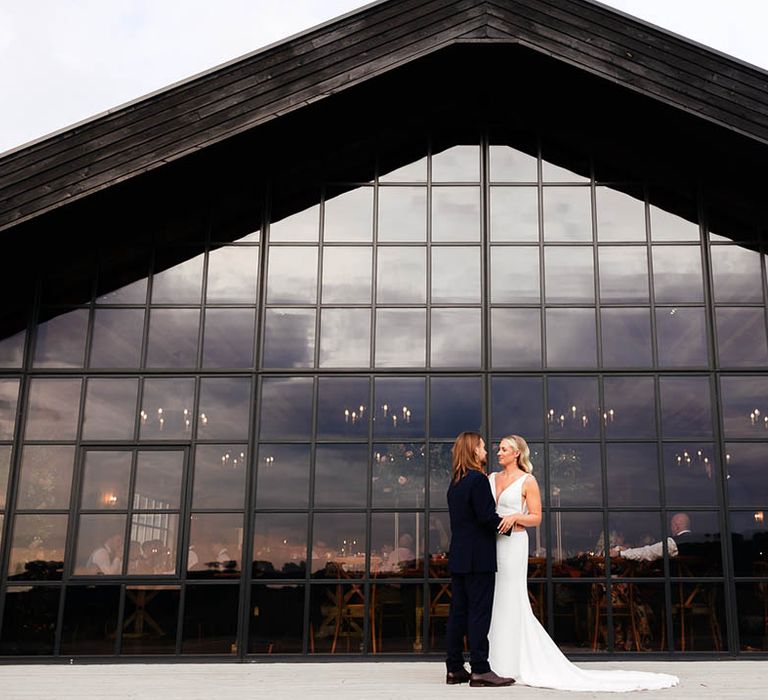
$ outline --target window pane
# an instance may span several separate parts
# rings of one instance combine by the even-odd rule
[[[427,156],[398,167],[398,163],[402,163],[402,159],[391,153],[380,153],[379,172],[379,180],[385,182],[425,182],[427,179]],[[391,163],[381,162],[390,155],[394,161]],[[423,152],[427,149],[423,149],[418,152]]]
[[[650,312],[648,308],[636,308],[632,309],[622,308],[602,308],[601,313],[601,327],[603,362],[603,367],[652,367],[651,331]]]
[[[424,444],[408,443],[375,444],[373,449],[372,472],[372,507],[419,508],[424,507],[425,497],[425,448]]]
[[[768,377],[761,376],[745,377],[725,377],[721,378],[721,389],[724,430],[726,437],[753,437],[764,439],[768,433]]]
[[[94,322],[90,361],[90,366],[96,368],[131,368],[138,367],[140,362],[144,321],[144,311],[140,309],[96,309],[94,313]]]
[[[491,303],[538,303],[540,299],[539,249],[532,247],[494,246],[491,250],[491,260],[490,264],[491,278]]]
[[[695,506],[700,505],[715,506],[716,496],[718,473],[716,467],[716,456],[712,443],[666,443],[663,448],[666,495],[667,504],[673,506]]]
[[[547,303],[586,303],[594,301],[594,274],[593,253],[592,249],[583,247],[546,247],[545,252],[545,279],[546,299]]]
[[[330,578],[363,577],[365,570],[366,539],[365,534],[365,515],[361,513],[315,513],[314,518],[311,571],[314,578]]]
[[[603,576],[605,569],[603,523],[602,512],[552,512],[551,517],[551,525],[555,540],[553,554],[553,576]]]
[[[38,368],[47,367],[83,367],[89,313],[88,309],[77,309],[51,318],[49,314],[40,319],[37,325],[36,345],[33,365]]]
[[[224,513],[208,514],[198,513],[192,515],[190,521],[190,542],[187,557],[188,576],[195,578],[214,578],[239,577],[242,555],[243,533],[243,515],[239,513]]]
[[[140,440],[155,440],[190,439],[195,380],[191,378],[149,378],[144,380],[143,392],[140,415]]]
[[[71,440],[75,438],[79,412],[80,392],[82,380],[58,378],[54,379],[42,378],[32,378],[30,381],[25,438],[30,439],[57,440],[55,439]],[[0,424],[8,425],[7,419]]]
[[[426,247],[397,247],[383,246],[378,248],[377,271],[377,303],[424,303],[426,299]]]
[[[375,377],[374,394],[374,436],[379,437],[416,437],[423,436],[425,432],[425,379],[417,377]]]
[[[303,647],[304,607],[305,593],[304,586],[296,585],[254,585],[251,589],[251,607],[254,614],[250,616],[248,654],[301,654]]]
[[[542,367],[541,342],[541,313],[539,309],[520,309],[496,308],[491,310],[492,350],[492,364],[494,368],[514,368],[537,367]]]
[[[765,610],[768,605],[768,587],[763,583],[738,583],[734,586],[736,591],[737,621],[741,652],[762,652],[768,650],[768,638],[765,634]]]
[[[179,517],[177,513],[161,513],[146,512],[135,513],[132,517],[129,547],[127,574],[132,575],[176,575],[176,570]]]
[[[154,368],[191,368],[197,366],[197,352],[200,317],[200,311],[196,309],[153,309],[150,313],[150,322],[146,366]]]
[[[441,242],[456,241],[480,241],[480,192],[478,187],[440,187],[432,189],[432,240]]]
[[[653,206],[650,207],[651,235],[652,240],[657,241],[685,241],[694,240],[698,241],[700,236],[698,223],[693,223],[683,218]]]
[[[604,382],[604,405],[603,418],[607,438],[621,438],[656,437],[655,407],[655,393],[653,377],[605,377]]]
[[[260,429],[261,438],[277,437],[286,438],[309,438],[312,424],[312,405],[313,383],[312,378],[264,378],[262,382]]]
[[[3,626],[0,636],[0,655],[52,655],[54,651],[55,632],[57,626],[60,592],[59,587],[35,586],[9,587],[6,592]]]
[[[662,421],[662,431],[665,437],[710,437],[712,433],[712,417],[711,412],[709,379],[705,377],[661,377],[660,382]]]
[[[768,345],[766,341],[765,311],[763,307],[753,308],[726,308],[718,307],[716,311],[716,318],[718,353],[720,364],[725,367],[733,367],[763,365],[768,364]]]
[[[126,586],[124,620],[121,653],[126,655],[139,654],[175,654],[180,592],[180,587]]]
[[[736,443],[730,442],[725,444],[726,454],[726,466],[729,502],[731,506],[768,505],[768,442],[750,443]]]
[[[660,367],[699,367],[708,365],[708,357],[705,316],[703,308],[656,308],[656,316],[658,351],[658,359]]]
[[[209,378],[201,378],[200,385],[198,432],[198,438],[228,440],[247,439],[250,425],[251,383],[249,378]]]
[[[372,248],[368,247],[325,247],[323,254],[322,303],[371,303]]]
[[[344,241],[372,241],[373,211],[373,187],[362,187],[338,195],[334,192],[330,192],[325,201],[325,224],[323,237],[325,241],[339,242]]]
[[[452,469],[452,459],[451,455],[452,443],[431,443],[429,450],[430,507],[433,509],[438,508],[447,508],[447,490],[450,484]]]
[[[369,391],[369,379],[363,378],[320,377],[318,384],[317,436],[321,439],[334,438],[367,437],[370,418]]]
[[[254,360],[254,339],[255,309],[207,309],[205,316],[205,324],[203,354],[203,366],[217,368],[249,368],[253,366]]]
[[[731,512],[730,516],[733,547],[734,569],[735,576],[764,576],[768,562],[767,550],[768,544],[768,529],[765,522],[765,510],[744,512]],[[763,618],[761,614],[761,623]]]
[[[623,444],[607,444],[606,451],[608,501],[610,506],[658,506],[660,502],[656,445],[652,443],[625,443]],[[658,540],[661,537],[657,516]]]
[[[543,191],[544,221],[544,241],[592,241],[591,190],[586,187],[546,187]]]
[[[499,439],[511,433],[520,434],[527,440],[543,438],[543,394],[542,379],[538,377],[496,377],[491,378],[491,396],[492,438]]]
[[[378,242],[426,241],[427,210],[427,190],[423,187],[379,187],[379,219]]]
[[[16,419],[19,384],[19,379],[4,379],[0,378],[0,439],[7,440],[13,440]],[[32,380],[34,388],[40,380]],[[42,386],[50,389],[54,387],[46,384]],[[39,396],[40,392],[40,388],[38,388],[38,398],[45,398]],[[31,402],[34,395],[29,398]],[[37,410],[42,411],[42,407]]]
[[[600,454],[600,445],[594,444],[563,443],[550,445],[549,470],[551,489],[551,503],[553,507],[568,506],[602,506],[602,488]]]
[[[257,247],[224,246],[215,250],[211,250],[209,254],[206,298],[208,303],[256,303],[257,286],[259,263],[259,251]]]
[[[367,598],[364,587],[358,584],[320,584],[311,586],[309,606],[310,626],[310,642],[308,650],[310,654],[327,654],[337,652],[347,654],[361,654],[365,647],[365,638],[363,634],[366,615],[366,602]],[[322,578],[338,578],[339,566],[330,559],[327,563],[328,574],[321,568],[316,574]]]
[[[83,428],[83,438],[87,440],[94,439],[117,439],[128,440],[133,439],[136,420],[136,402],[138,387],[138,379],[113,379],[89,378],[87,384]]]
[[[421,513],[374,513],[371,517],[371,572],[376,572],[377,578],[398,577],[420,577],[424,575],[424,547],[423,543],[424,531],[423,517]]]
[[[22,451],[21,471],[18,489],[17,509],[68,509],[69,505],[75,452],[74,447],[62,445],[26,445]],[[2,448],[0,448],[0,507],[4,507],[5,483],[2,476],[3,467]],[[10,447],[6,452],[10,458]]]
[[[505,145],[491,145],[489,149],[490,167],[490,181],[513,182],[537,182],[537,157]]]
[[[289,304],[298,303],[315,303],[317,295],[317,260],[318,252],[316,247],[272,247],[269,252],[269,264],[267,290],[267,302],[272,304],[281,303]]]
[[[200,303],[201,297],[204,254],[200,254],[185,261],[164,269],[166,263],[164,259],[167,254],[172,259],[179,259],[182,255],[187,256],[194,252],[191,250],[171,251],[162,254],[156,264],[156,271],[152,279],[152,303],[156,304],[163,303],[196,304]]]
[[[551,367],[597,367],[596,350],[595,310],[591,308],[574,309],[546,309],[547,364]]]
[[[593,377],[549,377],[548,385],[547,417],[549,432],[552,437],[578,438],[594,438],[599,436],[599,424],[600,414],[598,402],[598,390],[597,379]]]
[[[376,312],[376,338],[375,367],[426,367],[426,309],[386,309],[378,308]]]
[[[320,352],[319,367],[370,367],[370,333],[371,313],[369,309],[330,309],[326,308],[321,311]]]
[[[149,272],[148,254],[134,254],[129,267],[117,267],[120,263],[114,260],[104,260],[100,263],[96,304],[138,304],[142,305],[146,304]]]
[[[646,241],[645,220],[645,210],[642,192],[635,192],[632,196],[606,187],[596,187],[597,222],[598,241]]]
[[[432,175],[433,181],[452,182],[478,182],[480,175],[480,151],[477,145],[457,145],[432,155]]]
[[[315,459],[315,492],[314,499],[315,507],[351,507],[364,508],[366,504],[368,455],[367,444],[359,445],[317,445]]]
[[[307,553],[307,513],[273,513],[263,514],[257,513],[254,522],[254,548],[252,572],[254,578],[304,578],[306,569]],[[300,606],[303,612],[303,600]]]
[[[308,504],[310,461],[309,445],[261,444],[259,451],[257,478],[256,503],[257,508],[306,508]]]
[[[714,297],[716,302],[763,302],[761,264],[762,257],[759,252],[736,246],[710,246],[711,255]]]
[[[120,586],[69,586],[66,592],[61,641],[61,653],[67,655],[114,655],[120,593]]]
[[[609,528],[611,548],[618,547],[623,550],[630,550],[662,542],[661,521],[659,512],[609,512]],[[632,558],[629,552],[627,557],[615,556],[611,558],[611,572],[613,576],[640,577],[648,576],[659,577],[663,576],[663,545],[654,549],[650,559],[637,560]],[[654,555],[659,550],[659,557]]]
[[[606,642],[603,636],[594,637],[594,628],[587,622],[593,614],[593,597],[600,592],[599,584],[569,583],[555,583],[553,590],[553,626],[553,641],[566,653],[573,652],[580,653],[606,650]]]
[[[0,511],[6,508],[6,493],[10,470],[10,466],[12,445],[0,445]],[[20,486],[20,495],[24,492]],[[2,529],[0,525],[0,537],[2,533]],[[22,470],[22,478],[24,478],[24,473]]]
[[[647,252],[646,247],[623,247],[601,246],[599,250],[600,284],[600,293],[601,301],[606,302],[628,303],[635,302],[647,302],[649,298]]]
[[[181,487],[184,459],[184,453],[180,451],[139,450],[137,456],[136,479],[134,488],[133,505],[134,509],[148,510],[179,509],[181,500]]]
[[[113,451],[87,450],[85,454],[81,505],[82,509],[109,509],[124,510],[128,508],[128,492],[131,475],[132,452],[127,451]]]
[[[437,437],[454,438],[462,431],[470,430],[479,431],[482,424],[482,385],[479,377],[432,377],[430,381],[430,431],[433,438]]]
[[[511,241],[539,241],[539,231],[538,189],[534,187],[490,187],[490,238],[492,242]]]
[[[481,363],[481,318],[480,309],[441,309],[433,308],[431,314],[431,366],[436,367],[479,367]]]
[[[10,546],[8,573],[9,579],[62,580],[67,529],[68,515],[61,515],[17,515],[14,520],[12,538]]]
[[[478,247],[437,247],[432,249],[432,280],[431,299],[433,303],[480,303],[480,251]]]
[[[717,512],[692,512],[672,514],[669,525],[669,533],[675,541],[678,554],[670,559],[670,575],[675,576],[691,577],[708,576],[723,576],[719,520]],[[675,534],[675,521],[683,518],[683,527],[690,532]]]
[[[182,647],[182,654],[208,654],[233,655],[237,648],[237,634],[239,595],[239,586],[235,585],[214,586],[206,585],[191,585],[186,588],[185,595]]]
[[[244,504],[245,486],[245,478],[247,467],[247,445],[197,445],[195,453],[193,500],[193,508],[242,508]]]
[[[263,364],[264,367],[314,367],[315,341],[315,309],[266,309]]]
[[[272,222],[270,226],[270,241],[277,242],[316,242],[319,237],[319,219],[320,205],[315,205],[291,215],[281,220]]]
[[[123,571],[123,558],[126,514],[85,514],[80,516],[77,536],[76,559],[73,574],[78,575],[120,575]]]
[[[0,367],[7,368],[20,368],[23,363],[26,332],[25,325],[25,321],[21,320],[17,322],[7,321],[7,327],[4,319],[0,319],[0,352]]]
[[[656,302],[703,302],[703,289],[700,248],[696,246],[653,246],[653,271],[655,298]]]

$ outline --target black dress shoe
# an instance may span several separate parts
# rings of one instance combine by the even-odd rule
[[[450,672],[452,671],[447,672],[446,679],[446,684],[460,684],[468,682],[470,679],[471,675],[465,668],[459,669],[461,670]]]
[[[491,670],[491,671],[482,674],[472,673],[470,677],[469,684],[472,687],[502,687],[512,685],[515,681],[511,678],[501,677]]]

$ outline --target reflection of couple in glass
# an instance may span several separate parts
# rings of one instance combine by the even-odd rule
[[[485,469],[487,453],[482,435],[466,431],[457,437],[452,452],[452,478],[447,494],[452,532],[449,559],[452,598],[447,631],[447,684],[468,682],[473,686],[506,686],[516,681],[526,685],[564,690],[595,691],[622,691],[665,688],[678,684],[678,679],[672,675],[622,671],[584,671],[569,662],[535,617],[530,605],[527,586],[528,538],[526,527],[537,526],[541,521],[541,498],[538,485],[532,474],[529,449],[523,437],[511,435],[501,440],[497,457],[502,470],[486,478]],[[466,671],[463,658],[463,639],[466,634],[469,644],[472,673]]]

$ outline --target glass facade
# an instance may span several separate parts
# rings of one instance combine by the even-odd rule
[[[521,149],[487,134],[445,146],[426,143],[420,156],[363,182],[326,181],[302,206],[265,206],[277,214],[235,239],[213,221],[203,239],[152,245],[140,274],[122,278],[95,255],[85,292],[41,278],[29,327],[0,337],[0,654],[7,656],[175,656],[442,655],[449,604],[447,490],[452,439],[462,430],[481,430],[491,445],[513,431],[527,437],[544,501],[543,524],[530,532],[529,590],[533,611],[568,653],[751,653],[768,651],[768,358],[765,249],[757,229],[753,240],[734,242],[727,231],[708,231],[706,198],[696,193],[680,207],[660,206],[649,183],[602,181],[596,165],[566,170],[543,143]],[[681,512],[689,518],[694,541],[688,551],[670,552],[670,520]],[[644,561],[617,556],[617,549],[658,544],[658,552]]]

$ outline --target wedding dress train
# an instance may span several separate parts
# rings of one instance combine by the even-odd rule
[[[497,571],[489,640],[490,650],[489,661],[492,669],[501,676],[513,677],[518,684],[569,691],[598,691],[619,692],[660,689],[678,685],[678,677],[668,674],[625,671],[586,671],[571,663],[563,654],[534,615],[529,602],[527,583],[528,553],[528,535],[526,531],[511,532],[510,537],[497,537]],[[527,512],[522,497],[522,487],[527,475],[516,480],[505,489],[499,498],[496,493],[495,474],[491,474],[490,480],[499,515],[506,515],[516,512]]]

